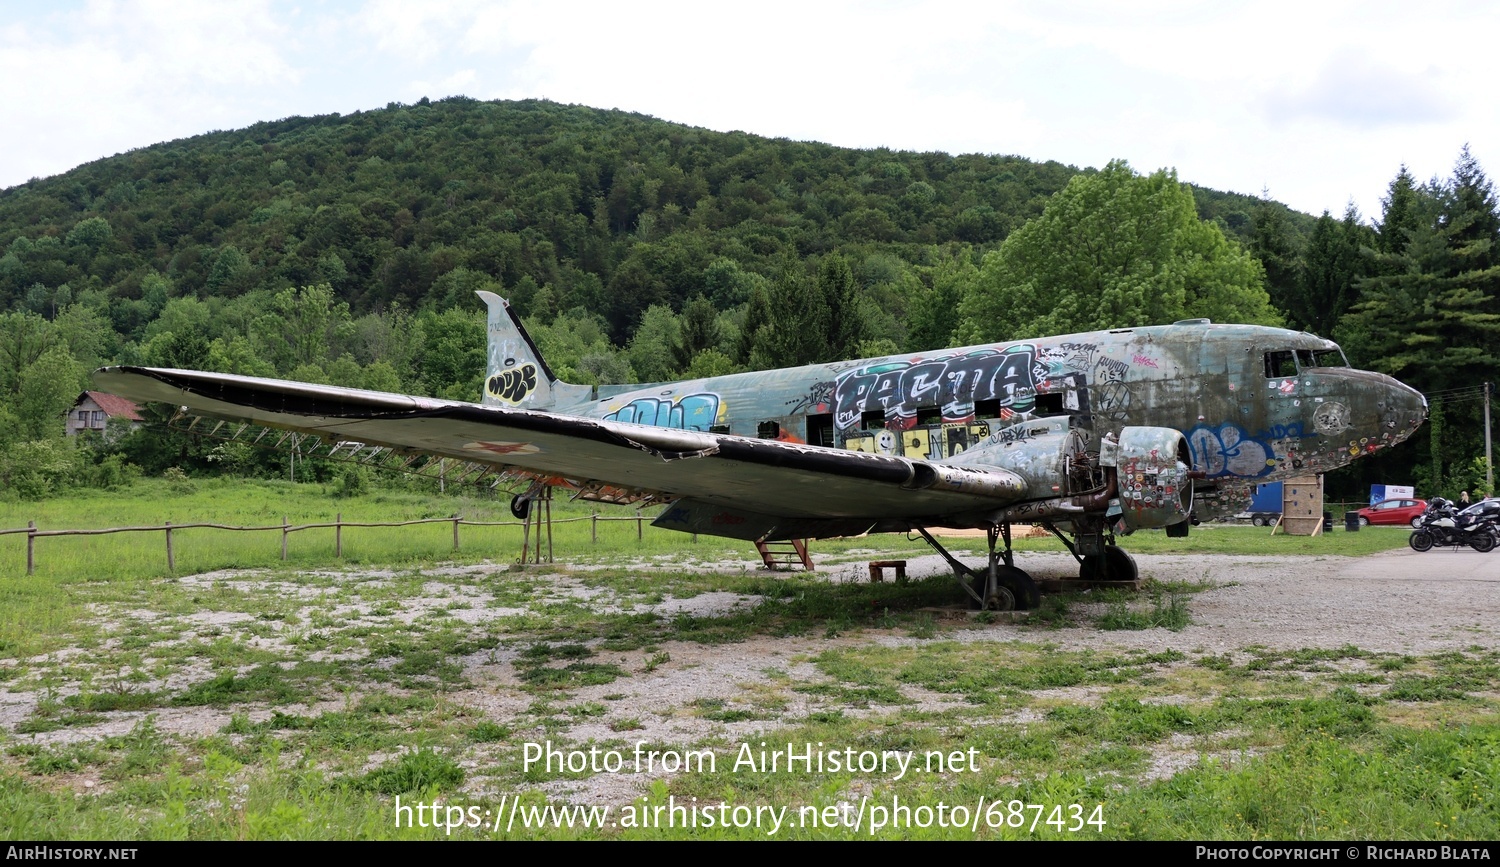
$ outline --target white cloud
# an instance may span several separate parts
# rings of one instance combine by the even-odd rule
[[[1364,51],[1343,48],[1327,61],[1312,79],[1268,96],[1265,106],[1266,116],[1278,123],[1309,119],[1334,123],[1360,130],[1452,120],[1459,115],[1459,105],[1445,90],[1444,76],[1434,67],[1412,71],[1402,71],[1381,62]]]
[[[1455,34],[1500,33],[1500,6],[1456,1],[1409,5],[1363,0],[1224,2],[1173,0],[1046,2],[765,2],[749,4],[419,0],[249,0],[232,4],[97,0],[82,7],[29,6],[0,31],[0,74],[12,82],[9,121],[0,132],[0,184],[11,184],[131,147],[296,114],[343,112],[460,93],[477,98],[541,98],[644,113],[675,122],[850,146],[1017,154],[1085,166],[1121,157],[1142,171],[1175,166],[1183,180],[1253,194],[1263,187],[1301,210],[1340,210],[1352,194],[1368,215],[1402,161],[1419,173],[1448,174],[1459,145],[1468,140],[1479,158],[1500,159],[1500,118],[1485,98],[1466,96],[1494,79],[1493,63],[1482,50],[1455,50]]]
[[[267,2],[182,5],[155,0],[130,4],[97,0],[76,11],[52,13],[49,17],[8,28],[0,37],[0,80],[25,83],[21,97],[9,101],[9,131],[0,137],[0,156],[10,176],[0,183],[17,183],[29,176],[52,174],[115,152],[250,120],[226,96],[226,88],[265,92],[297,80],[277,45],[285,36],[270,17]]]

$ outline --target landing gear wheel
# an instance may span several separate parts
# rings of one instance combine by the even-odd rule
[[[1425,530],[1419,530],[1412,533],[1409,539],[1409,546],[1414,550],[1418,552],[1425,552],[1430,550],[1434,544],[1434,540],[1432,534]]]
[[[1018,568],[999,564],[997,568],[997,587],[995,593],[985,596],[987,577],[982,571],[970,570],[969,586],[985,603],[965,593],[970,608],[999,611],[1026,610],[1034,609],[1040,605],[1040,593],[1035,582],[1028,573]]]
[[[1081,580],[1120,582],[1133,582],[1139,579],[1139,570],[1134,558],[1123,549],[1113,544],[1106,544],[1102,558],[1096,555],[1084,556],[1080,570]]]
[[[974,610],[1008,611],[1017,610],[1017,601],[1013,592],[1003,583],[1003,579],[997,583],[995,592],[986,596],[985,591],[987,579],[982,573],[974,577],[970,585],[976,595],[980,596],[983,600],[983,604],[971,596],[968,597],[969,607]]]
[[[1139,570],[1136,562],[1133,557],[1120,547],[1111,544],[1106,546],[1104,555],[1106,571],[1108,575],[1108,580],[1114,581],[1131,582],[1138,580],[1139,576]]]
[[[1488,532],[1481,532],[1474,535],[1470,541],[1470,546],[1476,551],[1482,553],[1487,553],[1494,549],[1497,543],[1494,535]]]

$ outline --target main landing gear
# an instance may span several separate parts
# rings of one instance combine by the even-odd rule
[[[1045,527],[1061,540],[1080,564],[1079,580],[1095,582],[1133,582],[1139,579],[1139,569],[1133,557],[1115,543],[1113,534],[1097,528],[1079,531],[1075,543],[1049,523]]]
[[[977,572],[955,558],[924,528],[918,526],[917,531],[935,551],[944,557],[952,567],[956,578],[965,591],[971,609],[1003,611],[1033,609],[1039,605],[1040,593],[1034,580],[1024,571],[1014,566],[1010,539],[1009,524],[990,525],[987,534],[988,549],[987,568],[982,572]],[[997,542],[1003,538],[1003,551],[997,551]]]

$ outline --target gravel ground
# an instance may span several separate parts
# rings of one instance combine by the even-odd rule
[[[1440,550],[1422,554],[1403,549],[1361,558],[1292,556],[1138,555],[1142,577],[1205,588],[1186,595],[1192,623],[1176,632],[1160,628],[1132,631],[1103,631],[1091,622],[1108,604],[1073,601],[1068,614],[1077,626],[1048,628],[1004,621],[981,623],[955,607],[930,639],[913,638],[909,628],[885,630],[867,626],[839,636],[760,637],[724,644],[669,642],[659,648],[667,661],[653,664],[647,651],[601,652],[593,661],[616,664],[630,675],[608,684],[571,690],[569,704],[600,703],[607,713],[543,732],[525,721],[534,697],[521,690],[515,672],[516,648],[505,647],[460,659],[468,687],[449,694],[446,700],[501,724],[519,723],[518,739],[549,737],[573,743],[614,739],[684,744],[731,741],[802,720],[814,712],[837,709],[852,716],[887,713],[894,708],[848,707],[836,699],[787,689],[788,684],[828,681],[811,661],[826,650],[945,641],[1042,644],[1062,650],[1175,650],[1192,657],[1213,654],[1243,655],[1251,647],[1285,650],[1354,646],[1364,651],[1419,655],[1471,648],[1500,648],[1494,625],[1500,618],[1500,554]],[[253,722],[269,716],[272,707],[253,705],[229,709],[164,706],[145,712],[112,712],[100,723],[26,735],[25,739],[54,746],[124,733],[150,713],[161,732],[198,738],[221,730],[233,709],[247,712]],[[432,569],[421,599],[405,600],[403,610],[456,599],[473,605],[452,612],[466,623],[514,614],[475,585],[447,586],[442,567]],[[627,801],[640,793],[644,780],[625,775],[598,775],[588,780],[550,783],[543,787],[568,799]],[[724,614],[759,598],[713,591],[684,599],[669,598],[645,607],[665,613]],[[15,684],[0,690],[0,731],[12,737],[43,695],[37,689]],[[1040,579],[1073,577],[1077,566],[1066,554],[1022,553],[1016,563]],[[546,597],[588,598],[587,604],[609,606],[619,601],[566,573],[548,579]],[[728,722],[704,718],[704,702],[756,707],[757,696],[778,698],[752,719]],[[938,710],[963,704],[962,696],[902,685],[902,694],[920,710]],[[844,584],[868,580],[865,562],[823,564],[817,575]],[[201,663],[146,686],[173,691],[208,674]],[[935,555],[908,559],[911,577],[948,573],[944,562]],[[244,617],[219,617],[211,622],[232,635],[250,621]],[[1187,749],[1165,753],[1162,761],[1194,762],[1202,756]],[[748,564],[726,562],[701,567],[740,573]],[[326,605],[315,593],[307,593],[305,616]],[[465,761],[477,770],[493,758],[481,751]],[[49,655],[52,666],[77,655],[77,648]],[[342,572],[345,581],[378,580],[378,575]],[[505,580],[496,566],[464,567]],[[474,795],[484,793],[488,784],[478,775],[472,783]],[[130,611],[113,614],[155,618],[155,612]],[[77,684],[59,683],[61,696],[78,690]],[[317,713],[319,708],[276,708],[288,712]],[[206,614],[189,617],[195,627]],[[266,645],[279,647],[279,634]],[[1069,701],[1090,701],[1080,693]]]
[[[1133,632],[1102,632],[1094,628],[1068,628],[1046,632],[1046,640],[1071,648],[1120,647],[1220,652],[1258,645],[1276,649],[1329,648],[1353,645],[1365,650],[1418,654],[1475,646],[1500,647],[1495,625],[1500,622],[1500,554],[1441,549],[1423,554],[1404,549],[1364,557],[1136,555],[1142,576],[1166,582],[1210,583],[1213,588],[1190,596],[1191,624],[1179,632],[1156,629]],[[1039,578],[1072,576],[1077,570],[1070,557],[1060,554],[1021,554],[1016,563]],[[992,624],[966,633],[979,641],[1039,636],[1034,629]],[[912,562],[919,575],[939,568],[924,559]]]

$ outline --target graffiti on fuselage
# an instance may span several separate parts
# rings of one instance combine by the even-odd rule
[[[1038,348],[1037,353],[1038,359],[1047,364],[1052,371],[1088,371],[1094,364],[1099,348],[1097,343],[1083,343],[1066,342]]]
[[[1213,428],[1202,424],[1188,432],[1188,441],[1192,454],[1194,467],[1210,477],[1226,476],[1257,477],[1268,474],[1279,465],[1272,445],[1253,438],[1247,431],[1232,423],[1227,423]]]
[[[980,422],[969,424],[921,426],[899,432],[883,430],[862,436],[848,438],[844,444],[847,449],[876,454],[900,454],[908,458],[937,460],[954,456],[989,437],[991,429],[989,423]]]
[[[719,414],[721,403],[719,395],[707,391],[677,396],[666,390],[660,397],[639,397],[605,415],[604,420],[689,430],[708,431],[714,425]]]
[[[488,377],[486,381],[486,390],[489,395],[510,404],[519,404],[538,385],[537,370],[534,364],[527,363],[504,370]],[[509,358],[507,364],[514,363]]]
[[[787,402],[788,414],[816,414],[827,413],[833,400],[835,385],[835,380],[814,382],[808,389],[807,393]]]
[[[835,424],[840,431],[857,427],[865,412],[884,411],[884,426],[901,431],[915,426],[919,408],[940,407],[944,422],[965,422],[973,417],[975,400],[997,400],[1000,407],[1024,412],[1034,403],[1037,377],[1046,375],[1046,367],[1037,365],[1033,346],[1020,344],[1001,351],[986,348],[972,353],[937,358],[882,362],[839,374],[834,390]]]

